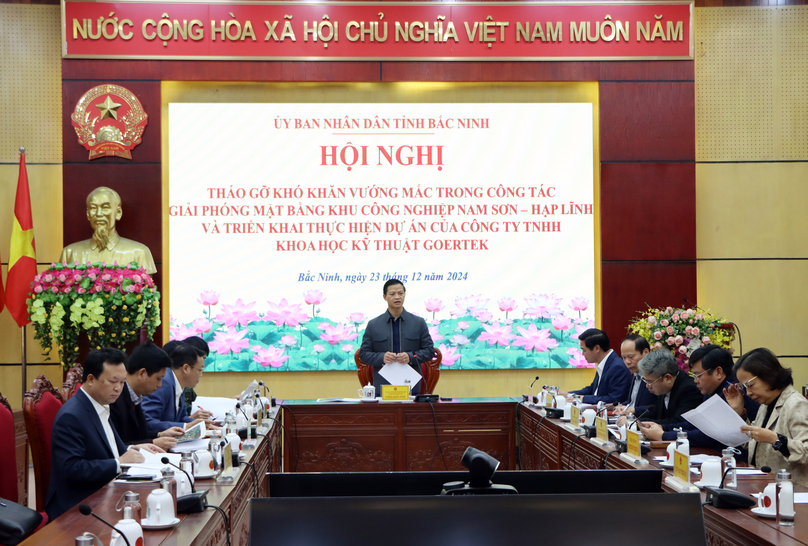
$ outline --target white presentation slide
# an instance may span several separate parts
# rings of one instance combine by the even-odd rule
[[[401,279],[407,289],[405,308],[428,321],[435,347],[442,347],[446,369],[583,367],[575,338],[595,316],[593,105],[589,104],[412,104],[173,104],[169,104],[169,305],[172,339],[201,334],[211,345],[206,371],[303,370],[350,370],[367,321],[385,311],[383,283],[391,278]]]

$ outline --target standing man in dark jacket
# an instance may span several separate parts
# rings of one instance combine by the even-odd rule
[[[368,322],[360,350],[360,360],[373,367],[373,383],[376,389],[376,395],[381,397],[381,386],[388,383],[378,372],[385,364],[397,362],[407,364],[421,375],[421,363],[434,359],[434,345],[425,320],[408,312],[403,308],[407,289],[399,279],[390,279],[383,286],[383,298],[389,307],[386,312]],[[411,388],[411,394],[420,394],[420,381]]]
[[[126,381],[121,394],[115,402],[110,405],[111,420],[125,445],[133,445],[150,442],[166,451],[176,445],[175,437],[183,435],[181,427],[173,427],[157,432],[151,432],[148,428],[147,422],[141,406],[143,396],[151,394],[160,387],[167,368],[172,366],[171,358],[161,349],[153,343],[149,342],[136,348],[126,363]]]

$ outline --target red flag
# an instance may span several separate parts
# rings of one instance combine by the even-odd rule
[[[5,306],[5,291],[3,285],[2,277],[2,273],[0,270],[0,312],[2,312]]]
[[[20,328],[29,323],[26,300],[31,289],[31,284],[37,273],[37,266],[30,197],[25,161],[24,150],[20,158],[20,168],[15,203],[14,220],[12,230],[7,280],[7,286],[5,294],[6,305]]]

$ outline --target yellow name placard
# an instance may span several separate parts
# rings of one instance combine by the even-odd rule
[[[596,417],[596,431],[598,439],[604,442],[608,442],[608,426],[607,419],[600,417]]]
[[[689,455],[676,449],[674,452],[674,477],[688,484],[690,479],[689,462]]]
[[[409,400],[409,389],[405,386],[382,385],[382,400],[387,401],[404,401]]]
[[[227,441],[223,451],[223,473],[227,473],[232,467],[232,449],[229,441]]]
[[[258,411],[257,412],[257,419],[256,428],[260,428],[262,427],[262,423],[264,416],[264,411],[263,407],[259,407]]]
[[[627,453],[637,458],[641,458],[640,437],[639,433],[635,431],[627,430]]]
[[[571,424],[577,427],[580,425],[580,410],[578,406],[573,405],[571,408],[571,421],[570,419]]]

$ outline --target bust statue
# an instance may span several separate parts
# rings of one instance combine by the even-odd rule
[[[81,264],[97,262],[105,262],[109,264],[116,262],[120,265],[125,265],[133,261],[145,269],[150,275],[157,272],[150,250],[143,244],[121,237],[117,232],[115,227],[116,223],[122,216],[121,198],[118,193],[107,187],[98,187],[89,194],[86,200],[87,212],[87,217],[94,232],[92,238],[71,244],[64,248],[61,254],[60,262],[65,263],[77,262]]]

